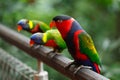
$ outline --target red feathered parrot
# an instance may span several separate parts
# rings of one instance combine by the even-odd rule
[[[66,15],[60,15],[62,16],[57,16],[53,18],[52,22],[50,24],[51,27],[57,27],[57,28],[61,34],[62,36],[62,37],[66,43],[69,52],[74,59],[74,63],[76,63],[76,65],[90,66],[92,69],[94,71],[98,73],[100,73],[100,68],[99,66],[101,65],[100,60],[98,54],[98,53],[95,48],[93,41],[88,33],[84,30],[83,29],[77,21],[71,17]]]

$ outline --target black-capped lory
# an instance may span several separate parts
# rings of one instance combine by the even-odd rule
[[[80,25],[75,19],[69,16],[65,15],[59,15],[61,16],[56,16],[53,18],[51,23],[50,24],[51,27],[57,27],[57,28],[61,34],[62,36],[62,37],[66,43],[69,52],[74,59],[74,62],[76,65],[89,66],[93,69],[92,70],[98,73],[100,73],[100,66],[101,64],[100,59],[98,53],[95,48],[93,41],[90,36]]]
[[[47,45],[47,42],[50,40],[54,40],[56,44],[55,46],[53,43],[54,47],[54,51],[60,52],[64,50],[66,48],[66,44],[62,38],[58,30],[56,29],[53,29],[49,30],[43,33],[37,32],[39,33],[34,33],[30,38],[30,45],[38,44],[39,45]],[[52,43],[51,42],[51,44],[52,44]]]

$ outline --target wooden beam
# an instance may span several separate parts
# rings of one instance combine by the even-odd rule
[[[109,80],[109,79],[99,74],[96,74],[98,73],[91,71],[93,70],[85,69],[81,69],[75,74],[77,75],[74,75],[74,71],[77,69],[75,68],[77,67],[73,66],[68,69],[65,69],[65,66],[69,64],[68,63],[72,62],[73,61],[69,59],[61,55],[62,54],[54,53],[50,52],[51,50],[43,46],[37,47],[30,47],[29,44],[29,38],[26,37],[18,33],[17,32],[10,29],[5,26],[0,24],[0,37],[4,39],[7,42],[12,43],[10,44],[14,45],[28,54],[37,59],[39,59],[43,61],[44,63],[53,68],[62,74],[73,80]]]

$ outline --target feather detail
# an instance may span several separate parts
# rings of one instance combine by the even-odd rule
[[[75,46],[74,45],[76,53],[75,55],[77,60],[78,59],[83,60],[87,60],[88,58],[86,55],[80,52],[79,40],[78,35],[82,33],[84,31],[82,30],[77,30],[74,34],[74,38],[73,38]]]
[[[43,33],[43,38],[42,39],[45,44],[47,41],[47,34],[45,33]]]
[[[53,40],[48,40],[46,44],[45,42],[45,46],[56,48],[59,46],[54,42],[56,41]]]
[[[95,68],[97,73],[99,73],[100,75],[101,71],[100,73],[100,69],[98,65],[99,64],[94,63]]]
[[[30,19],[28,23],[30,28],[31,30],[33,27],[33,23]]]
[[[38,24],[36,24],[34,28],[30,31],[32,34],[38,32],[44,32],[40,29],[40,25]]]

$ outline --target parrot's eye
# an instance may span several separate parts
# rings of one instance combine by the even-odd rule
[[[61,20],[57,20],[57,22],[61,23],[63,21]]]

